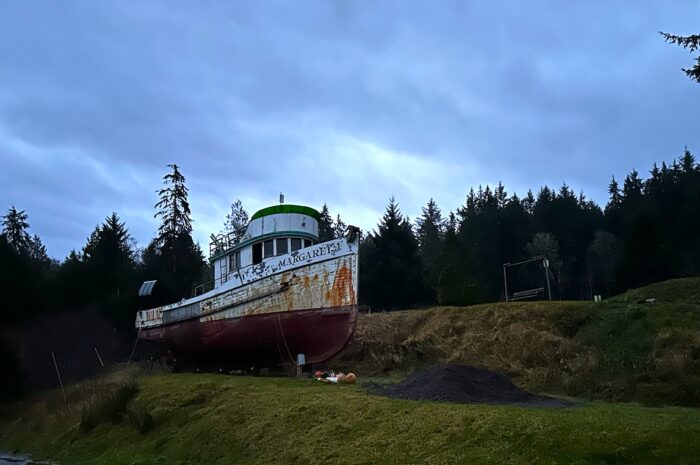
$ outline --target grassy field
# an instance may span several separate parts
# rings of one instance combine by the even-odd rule
[[[511,464],[594,464],[645,463],[692,464],[700,457],[700,410],[684,408],[656,408],[595,402],[568,409],[535,409],[505,406],[469,405],[395,400],[369,395],[358,386],[330,386],[308,380],[182,374],[153,376],[140,381],[140,391],[127,405],[129,411],[147,407],[155,421],[148,432],[141,432],[127,419],[99,422],[91,431],[82,431],[79,402],[66,412],[56,400],[56,393],[13,406],[0,428],[0,449],[27,452],[65,464],[269,464],[273,463],[394,464],[430,463]]]
[[[466,308],[441,308],[360,316],[354,342],[328,365],[357,373],[361,380],[398,379],[407,372],[441,362],[464,363],[485,367],[508,375],[519,385],[531,391],[593,400],[565,410],[393,400],[370,395],[359,386],[330,386],[308,380],[212,375],[157,375],[130,381],[137,372],[115,371],[110,376],[69,387],[69,407],[65,407],[59,392],[37,393],[34,398],[0,409],[0,450],[26,452],[64,464],[268,464],[272,463],[327,464],[417,463],[524,464],[700,464],[700,363],[700,278],[669,281],[634,290],[602,302],[548,302],[480,305]]]
[[[688,278],[657,283],[601,302],[573,302],[495,303],[462,308],[439,307],[426,310],[361,315],[353,343],[330,364],[340,369],[375,375],[411,371],[438,362],[463,363],[485,367],[508,375],[518,384],[528,389],[592,399],[641,402],[647,405],[675,405],[700,406],[700,278]],[[655,303],[639,303],[648,298],[656,298]]]

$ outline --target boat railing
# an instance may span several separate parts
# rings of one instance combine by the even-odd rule
[[[192,287],[192,296],[190,297],[195,297],[203,294],[215,288],[216,279],[214,279]]]
[[[231,279],[240,279],[239,273],[243,270],[256,265],[251,264],[244,267],[232,269],[224,274],[218,278],[213,279],[205,282],[201,284],[194,286],[192,292],[192,297],[195,297],[201,295],[214,289],[217,283],[222,284],[226,283]]]
[[[240,235],[235,231],[227,233],[221,233],[217,235],[211,234],[211,241],[209,245],[210,249],[210,257],[219,254],[228,250],[232,248],[237,245],[240,241]]]

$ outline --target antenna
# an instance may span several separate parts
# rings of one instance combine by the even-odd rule
[[[283,204],[284,202],[284,194],[282,193],[280,193],[279,200],[280,204]]]

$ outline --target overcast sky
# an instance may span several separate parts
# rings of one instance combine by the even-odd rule
[[[80,249],[93,228],[114,210],[123,218],[140,247],[156,232],[153,207],[167,163],[177,163],[187,177],[196,237],[205,248],[209,234],[220,229],[230,202],[239,197],[250,212],[277,202],[281,191],[289,202],[319,207],[325,202],[347,222],[373,229],[391,195],[395,196],[405,214],[415,218],[431,196],[446,213],[462,204],[470,187],[503,181],[509,193],[566,183],[604,205],[607,199],[606,187],[612,175],[622,178],[634,167],[645,176],[654,161],[669,161],[681,155],[685,145],[700,156],[700,86],[687,79],[679,69],[693,65],[691,53],[664,43],[657,30],[683,34],[700,33],[700,1],[510,1],[277,1],[254,2],[7,0],[0,2],[0,209],[16,206],[29,214],[32,233],[40,234],[52,257],[62,259],[72,248]]]

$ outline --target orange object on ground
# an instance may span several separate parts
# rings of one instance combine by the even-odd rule
[[[338,377],[338,381],[344,383],[351,384],[355,384],[356,382],[356,375],[353,373],[349,373]]]

